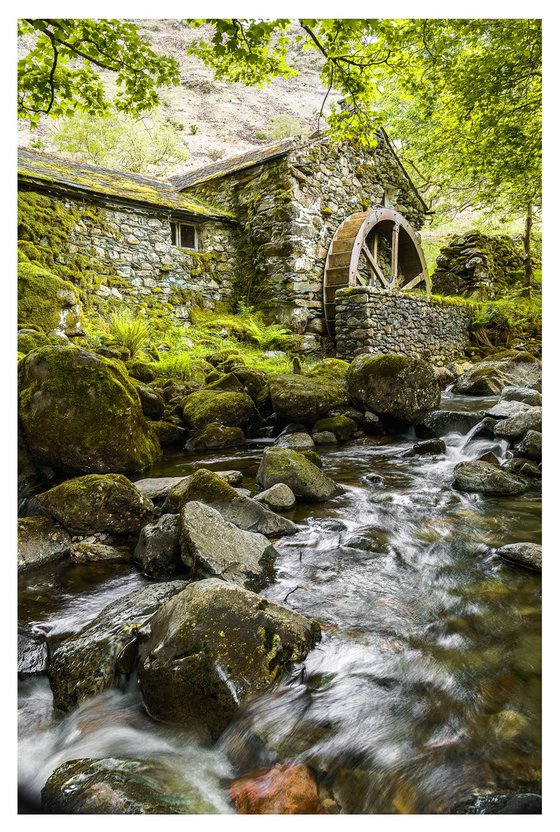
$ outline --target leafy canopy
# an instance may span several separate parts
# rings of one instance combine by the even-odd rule
[[[18,35],[31,43],[28,53],[18,62],[18,115],[36,125],[41,114],[59,117],[80,110],[92,114],[105,112],[110,108],[100,70],[108,70],[115,73],[117,91],[113,104],[116,109],[136,115],[151,109],[159,103],[157,87],[178,84],[179,80],[178,64],[173,58],[157,55],[146,40],[140,36],[135,25],[126,21],[110,19],[26,19],[18,21]]]

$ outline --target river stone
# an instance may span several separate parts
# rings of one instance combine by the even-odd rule
[[[542,394],[534,389],[527,387],[519,387],[507,386],[502,390],[501,397],[501,401],[516,401],[525,403],[532,406],[542,406]]]
[[[246,445],[246,438],[240,427],[225,427],[217,423],[211,423],[198,430],[192,438],[185,444],[185,450],[192,452],[230,448],[237,447],[242,447]]]
[[[542,571],[542,546],[534,543],[513,543],[502,546],[496,550],[496,554],[505,559],[538,571]]]
[[[180,444],[184,440],[185,432],[185,428],[170,421],[156,421],[151,423],[152,428],[162,448]]]
[[[365,353],[356,357],[350,367],[347,378],[348,390],[353,401],[363,408],[373,412],[384,420],[405,424],[411,424],[425,417],[429,411],[438,407],[440,399],[440,392],[432,365],[418,358],[394,354],[374,356]]]
[[[184,502],[184,495],[188,490],[190,481],[193,475],[181,478],[177,483],[168,490],[167,496],[162,508],[162,514],[168,513],[171,514],[178,513]],[[238,485],[242,482],[243,476],[241,472],[233,470],[215,471],[212,472],[229,484],[233,486]],[[204,468],[200,468],[196,470],[209,470]]]
[[[529,410],[499,421],[494,430],[495,435],[509,439],[516,439],[526,434],[529,430],[542,431],[542,407],[531,407]]]
[[[482,412],[435,410],[430,413],[421,420],[415,424],[414,430],[417,435],[422,438],[435,438],[444,436],[450,433],[454,433],[467,434],[473,427],[479,423],[482,417]]]
[[[32,633],[27,632],[23,629],[18,627],[17,659],[18,667],[18,676],[23,677],[44,672],[47,668],[48,658],[48,651],[45,639]]]
[[[538,465],[533,461],[520,457],[513,457],[505,462],[503,467],[522,477],[528,477],[532,479],[542,479],[542,473]]]
[[[291,521],[274,513],[264,506],[234,488],[213,472],[200,468],[191,478],[183,493],[181,506],[190,501],[201,502],[218,510],[224,519],[245,531],[255,532],[269,536],[275,536],[297,533],[298,529],[297,525]]]
[[[441,439],[437,439],[429,439],[419,442],[413,444],[412,449],[415,455],[434,454],[444,454],[446,451],[446,443]]]
[[[54,706],[66,711],[107,688],[117,686],[120,674],[129,674],[133,668],[136,654],[138,630],[170,597],[184,589],[187,584],[183,581],[175,581],[144,587],[106,606],[97,617],[80,632],[64,640],[51,657],[48,673],[53,695]]]
[[[82,542],[72,544],[70,555],[72,561],[79,564],[105,562],[127,562],[132,559],[130,552],[126,547],[117,547],[95,542],[82,541]]]
[[[279,436],[275,443],[276,447],[286,448],[298,451],[315,450],[315,443],[312,437],[307,433],[301,433],[291,433],[287,435]]]
[[[185,782],[176,768],[158,759],[135,760],[110,758],[98,759],[85,758],[62,763],[51,775],[42,790],[42,808],[50,814],[103,814],[107,815],[170,814],[209,814],[218,811],[196,788]]]
[[[183,409],[183,418],[188,427],[197,429],[203,428],[210,423],[217,423],[226,427],[237,427],[242,428],[252,424],[257,424],[261,421],[251,397],[245,393],[239,392],[223,392],[204,389],[192,393],[185,398]]]
[[[279,422],[297,422],[308,426],[313,424],[322,416],[326,415],[331,408],[347,404],[347,396],[344,380],[334,375],[320,373],[316,376],[312,376],[300,374],[280,374],[271,378],[269,384],[272,406]]]
[[[136,379],[131,380],[138,394],[144,415],[150,419],[157,420],[161,418],[165,410],[165,404],[163,399],[158,392],[148,385]]]
[[[134,533],[139,531],[143,525],[153,518],[154,508],[152,501],[141,494],[135,486],[122,474],[111,474],[99,475],[93,474],[68,480],[39,495],[37,500],[42,509],[57,520],[73,534],[87,534],[93,532]]]
[[[319,624],[241,587],[216,579],[206,579],[192,584],[164,605],[151,620],[147,639],[140,645],[138,680],[149,713],[155,718],[168,722],[178,722],[191,726],[205,725],[214,740],[218,737],[244,702],[268,689],[296,662],[302,661],[321,636]]]
[[[154,501],[160,501],[166,498],[171,489],[189,477],[179,476],[177,477],[162,477],[148,478],[135,481],[134,485],[143,496]]]
[[[528,353],[510,350],[491,356],[487,359],[476,364],[469,370],[462,374],[452,388],[453,392],[465,395],[484,396],[500,394],[506,386],[524,386],[539,390],[541,386],[541,364],[536,358]]]
[[[243,386],[242,384],[233,373],[229,372],[223,375],[219,378],[207,384],[206,389],[209,390],[215,390],[231,392],[243,392]]]
[[[523,493],[529,488],[529,482],[492,463],[481,461],[466,461],[458,464],[454,470],[454,486],[461,491],[478,492],[487,495],[514,495]]]
[[[224,519],[220,512],[208,505],[193,501],[185,504],[181,510],[179,524],[179,539],[182,559],[186,566],[195,574],[202,577],[217,576],[227,581],[259,590],[273,575],[273,565],[277,552],[264,535],[242,530]]]
[[[523,413],[529,410],[530,406],[524,403],[515,401],[501,401],[489,409],[483,411],[485,416],[491,417],[504,420]]]
[[[261,492],[254,497],[255,501],[263,504],[273,511],[289,511],[295,506],[296,500],[294,493],[285,483],[278,483],[267,490]]]
[[[522,456],[531,460],[540,461],[542,457],[542,433],[535,430],[529,430],[525,435],[521,441],[516,447],[516,455]]]
[[[330,431],[321,431],[313,434],[313,438],[316,445],[328,445],[337,444],[338,440],[335,434]]]
[[[128,471],[139,471],[152,464],[160,454],[160,445],[142,411],[138,395],[122,364],[73,346],[54,345],[35,350],[19,363],[20,417],[31,454],[35,462],[73,473],[98,473]]]
[[[342,493],[342,489],[316,466],[300,453],[289,449],[273,447],[265,449],[256,477],[257,484],[265,490],[276,484],[281,483],[288,485],[296,497],[308,501],[321,501],[328,500]]]
[[[315,439],[315,434],[323,432],[330,432],[334,434],[337,439],[343,442],[349,440],[357,430],[358,426],[355,420],[344,415],[336,415],[317,420],[312,429],[313,438]]]
[[[71,538],[67,531],[61,526],[49,517],[25,517],[18,519],[18,572],[26,571],[43,565],[47,563],[64,559],[70,555]]]
[[[311,769],[304,764],[284,763],[269,769],[251,772],[236,780],[230,785],[230,796],[238,814],[291,814],[322,814],[323,810],[315,777]]]
[[[134,559],[140,563],[143,571],[148,577],[158,580],[169,580],[182,566],[179,542],[179,518],[177,514],[164,514],[155,522],[145,525],[141,530],[139,540],[134,553]]]

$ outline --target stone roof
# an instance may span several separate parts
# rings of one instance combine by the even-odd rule
[[[232,214],[181,192],[172,182],[60,158],[54,156],[25,149],[18,149],[18,177],[20,182],[47,190],[74,195],[78,194],[101,197],[108,201],[169,209],[174,214],[180,214],[199,219],[234,219]]]
[[[170,181],[179,189],[183,189],[213,179],[237,172],[286,155],[297,146],[298,142],[293,138],[288,138],[256,149],[243,154],[235,155],[206,166],[188,171],[184,174],[170,177]]]

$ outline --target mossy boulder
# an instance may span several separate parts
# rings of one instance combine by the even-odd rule
[[[289,520],[276,514],[258,502],[245,495],[240,493],[215,472],[200,468],[185,484],[182,490],[182,506],[191,501],[198,501],[217,509],[224,519],[232,523],[240,529],[265,535],[276,536],[287,534],[295,534],[298,530],[296,524]]]
[[[208,384],[206,389],[211,390],[215,390],[231,392],[244,392],[242,384],[233,373],[228,372],[216,380]]]
[[[70,531],[77,534],[88,534],[92,532],[136,533],[153,517],[154,509],[153,503],[138,491],[126,477],[120,474],[112,474],[98,475],[92,474],[68,480],[37,496],[37,501],[43,510]]]
[[[325,375],[333,378],[337,378],[341,380],[345,380],[347,376],[350,367],[349,363],[340,359],[332,358],[326,358],[314,365],[314,366],[308,373],[308,375],[313,376]]]
[[[189,726],[205,726],[213,739],[218,737],[244,702],[272,687],[294,662],[302,661],[321,636],[319,624],[245,589],[218,579],[207,579],[192,584],[165,604],[150,621],[149,634],[139,650],[138,680],[148,712],[154,717],[165,722],[177,722]]]
[[[100,759],[85,758],[63,763],[51,774],[42,790],[42,807],[47,814],[64,815],[97,815],[210,814],[229,811],[227,805],[215,805],[194,785],[187,782],[175,766],[167,765],[159,759],[145,759],[141,760],[108,758]]]
[[[428,362],[412,357],[394,354],[374,356],[362,353],[352,362],[347,378],[348,389],[351,397],[356,404],[380,417],[385,421],[401,424],[411,424],[421,419],[438,406],[440,399],[440,391],[433,367]]]
[[[63,471],[82,473],[97,473],[141,470],[153,463],[160,453],[159,443],[142,412],[138,395],[120,362],[110,360],[76,347],[48,346],[31,352],[18,366],[20,418],[30,452],[35,461]]]
[[[70,537],[66,529],[49,517],[37,516],[18,518],[18,572],[26,571],[69,557],[71,544]]]
[[[194,429],[202,428],[211,423],[217,423],[226,427],[244,427],[261,421],[251,398],[246,393],[236,392],[220,392],[206,389],[192,393],[184,399],[183,416],[186,425]]]
[[[205,361],[214,367],[217,367],[232,358],[239,366],[244,365],[244,361],[242,357],[235,349],[229,348],[225,348],[215,352],[205,357]]]
[[[132,378],[144,383],[148,384],[156,379],[157,375],[157,371],[155,367],[148,363],[139,359],[131,359],[126,362],[126,371]]]
[[[185,445],[185,450],[195,453],[202,451],[223,449],[227,448],[242,447],[246,445],[246,438],[241,428],[235,427],[224,427],[223,425],[213,422],[198,430]]]
[[[289,486],[295,496],[305,501],[317,502],[327,500],[341,493],[342,489],[330,478],[323,473],[320,469],[299,452],[284,448],[273,447],[265,449],[256,478],[257,484],[265,490],[278,483],[283,483]]]
[[[33,350],[46,345],[50,344],[50,340],[48,336],[43,333],[35,329],[19,329],[17,336],[17,347],[19,352],[24,356]]]
[[[187,477],[150,479],[143,481],[146,483],[155,483],[162,479],[167,483],[171,483],[167,489],[165,496],[165,501],[162,507],[162,513],[178,513],[185,501],[185,495],[188,491],[190,481],[193,475]],[[240,471],[231,470],[227,471],[214,471],[213,473],[231,485],[240,485],[243,479],[243,475]]]
[[[161,447],[166,447],[178,445],[184,441],[185,433],[185,429],[180,425],[167,421],[155,421],[151,423],[152,429]]]
[[[244,391],[248,393],[258,405],[265,395],[268,383],[268,377],[265,373],[253,368],[245,367],[240,367],[234,369],[234,374],[242,385]]]
[[[454,486],[459,490],[463,491],[480,493],[491,496],[508,496],[524,493],[529,487],[529,481],[518,476],[490,462],[477,460],[459,463],[454,470]]]
[[[319,420],[313,426],[312,434],[319,433],[326,431],[333,433],[338,440],[345,441],[351,438],[353,434],[357,431],[358,427],[354,420],[345,416],[344,415],[327,417]]]
[[[99,615],[78,633],[64,640],[52,655],[48,670],[50,683],[53,693],[53,703],[56,708],[67,710],[110,687],[118,687],[122,674],[130,674],[134,667],[139,629],[160,608],[162,604],[187,586],[183,580],[149,585],[111,603],[103,609]]]
[[[341,406],[348,403],[345,384],[341,379],[327,374],[319,374],[315,376],[306,376],[299,374],[282,374],[274,377],[270,380],[269,385],[272,407],[280,423],[298,422],[307,425],[312,425],[332,408]]]
[[[486,359],[476,364],[469,370],[461,375],[452,388],[453,392],[464,395],[485,396],[499,395],[507,386],[525,387],[540,391],[542,382],[541,362],[528,352],[505,350],[490,356]]]
[[[131,381],[138,394],[142,410],[145,416],[153,420],[157,420],[161,418],[165,410],[165,404],[163,399],[158,392],[148,385],[133,378],[132,377]]]
[[[542,545],[528,542],[526,542],[508,544],[500,547],[496,550],[496,554],[504,559],[537,571],[542,571]]]
[[[75,287],[69,282],[34,263],[23,261],[18,265],[18,322],[20,327],[40,328],[44,333],[61,332],[67,335],[77,335],[84,333],[82,311],[76,295]]]

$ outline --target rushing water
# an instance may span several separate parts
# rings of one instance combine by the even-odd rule
[[[535,789],[540,777],[540,576],[508,565],[492,552],[496,546],[519,541],[540,542],[540,494],[534,490],[520,497],[490,499],[452,489],[453,466],[490,450],[503,458],[507,445],[470,435],[448,434],[446,455],[406,457],[414,435],[360,439],[323,453],[324,470],[346,488],[342,496],[325,504],[299,505],[289,516],[300,525],[300,533],[277,541],[276,579],[263,594],[321,622],[324,637],[299,668],[272,691],[245,706],[214,748],[203,748],[183,731],[156,724],[144,713],[134,678],[126,691],[108,690],[69,714],[55,715],[46,676],[21,682],[20,715],[20,780],[35,798],[50,773],[64,761],[84,757],[128,757],[170,761],[184,782],[196,786],[220,813],[232,811],[226,795],[231,778],[257,766],[292,758],[310,763],[347,813],[447,813],[474,794]],[[132,566],[57,566],[22,579],[20,609],[22,624],[46,635],[52,645],[90,621],[106,604],[147,582]],[[197,458],[176,453],[154,467],[149,476],[189,473],[202,462],[215,469],[242,469],[245,487],[252,487],[262,448],[257,443],[247,451]],[[441,406],[451,409],[479,409],[495,401],[445,398]]]

